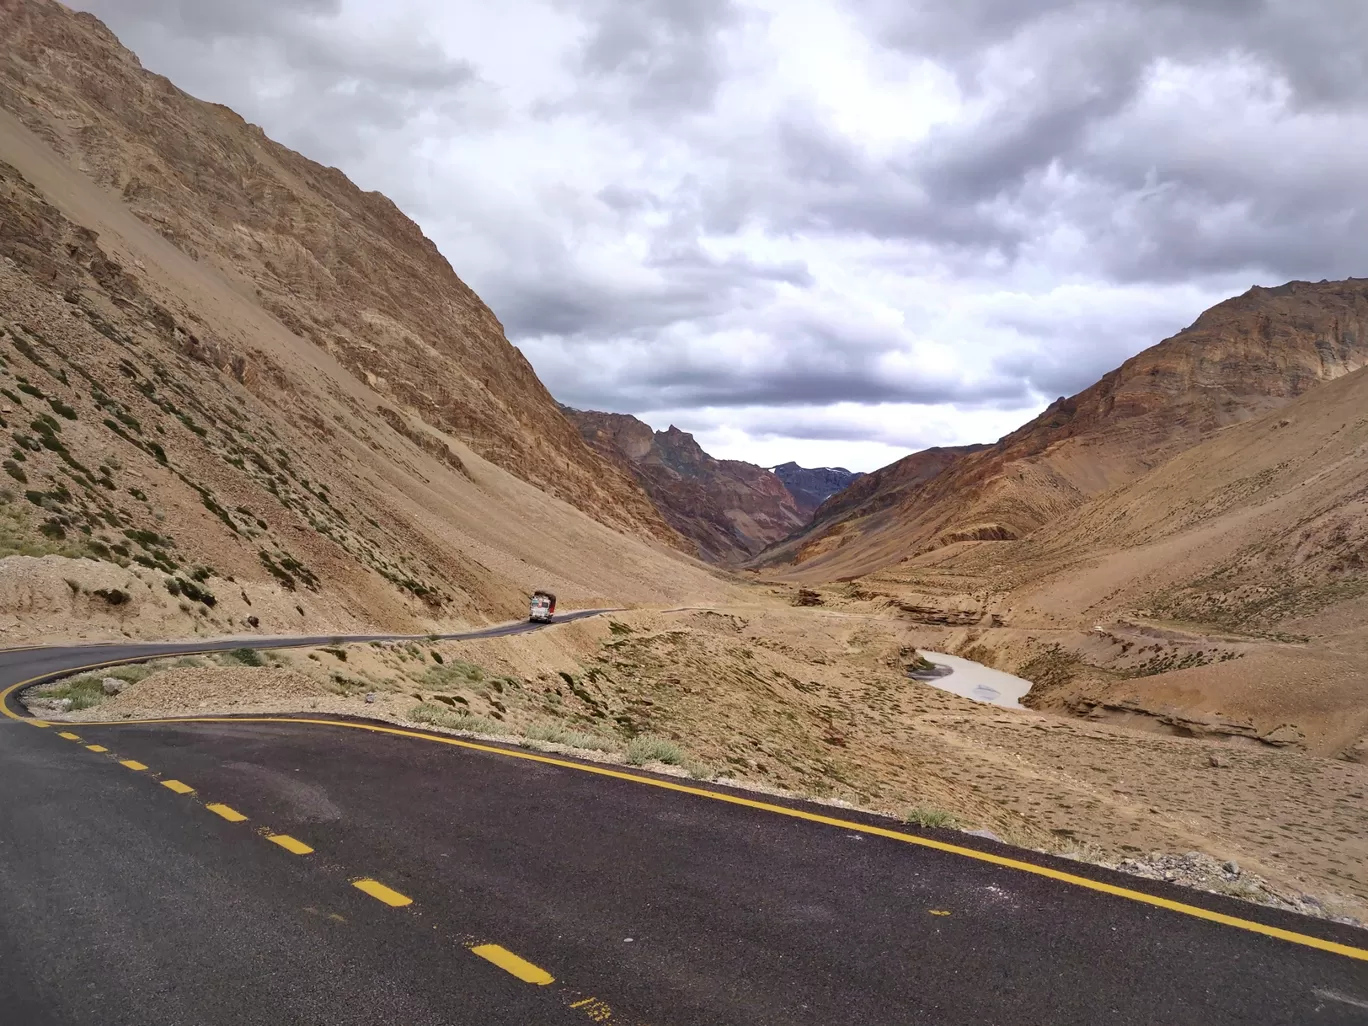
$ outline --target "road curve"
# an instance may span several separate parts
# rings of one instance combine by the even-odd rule
[[[0,717],[0,1021],[17,1026],[285,1024],[648,1023],[658,1026],[894,1026],[898,1024],[1360,1024],[1368,1022],[1368,933],[1113,873],[946,831],[912,831],[880,818],[363,721],[251,716],[134,723],[42,726]],[[195,642],[0,652],[0,689],[76,666],[207,648]],[[231,639],[215,647],[279,647],[280,639]],[[331,638],[288,639],[299,645],[330,643]]]

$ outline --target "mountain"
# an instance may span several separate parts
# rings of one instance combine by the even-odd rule
[[[1230,427],[1115,490],[1095,497],[1021,540],[932,551],[862,579],[861,588],[884,593],[915,622],[963,625],[935,628],[937,643],[1033,680],[1028,705],[1187,736],[1228,737],[1362,760],[1368,753],[1368,367],[1315,387],[1260,417]]]
[[[920,454],[860,482],[857,495],[841,499],[840,510],[819,510],[811,529],[763,556],[766,566],[787,567],[794,578],[813,581],[868,573],[905,558],[965,541],[998,541],[1022,538],[1101,493],[1129,483],[1170,458],[1235,424],[1261,416],[1320,384],[1348,373],[1368,363],[1368,278],[1338,282],[1294,282],[1274,288],[1254,288],[1203,313],[1192,326],[1133,357],[1076,396],[1056,400],[1037,418],[990,446],[956,454],[947,466]]]
[[[11,0],[0,6],[0,33],[6,40],[0,67],[0,106],[54,151],[202,267],[222,276],[297,337],[328,353],[375,394],[425,424],[459,439],[485,458],[610,525],[678,544],[631,478],[585,448],[489,308],[459,279],[431,241],[386,196],[358,189],[337,168],[323,167],[274,142],[226,107],[194,100],[161,76],[149,74],[99,21],[49,0]],[[234,340],[214,342],[231,361]]]
[[[585,446],[484,305],[393,203],[271,141],[227,109],[193,99],[142,67],[97,20],[46,0],[6,0],[0,7],[0,421],[7,438],[0,506],[0,633],[28,624],[140,636],[363,627],[423,631],[432,626],[500,620],[524,614],[530,588],[551,586],[571,605],[674,601],[727,593],[727,585],[676,551],[683,544],[632,477]]]
[[[701,449],[693,436],[673,426],[658,432],[631,415],[574,410],[567,407],[562,409],[590,446],[616,465],[624,467],[637,478],[668,524],[697,545],[700,556],[713,563],[738,563],[804,525],[808,519],[781,479],[766,469],[742,461],[716,460]]]
[[[789,462],[772,468],[772,472],[778,477],[793,496],[801,513],[810,515],[833,495],[846,489],[849,485],[865,476],[862,472],[852,472],[843,468],[803,468],[795,462]]]

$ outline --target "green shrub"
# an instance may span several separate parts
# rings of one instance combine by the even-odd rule
[[[245,666],[254,667],[261,667],[265,665],[265,661],[258,650],[244,647],[228,651],[224,653],[225,658]]]
[[[956,820],[951,814],[943,810],[921,805],[914,807],[906,813],[904,819],[910,825],[929,828],[953,828],[956,824]]]
[[[635,765],[642,765],[648,762],[656,761],[672,765],[679,765],[685,761],[686,754],[680,746],[670,740],[650,735],[642,735],[633,739],[627,746],[627,761]]]
[[[498,723],[488,718],[467,713],[452,711],[442,706],[429,703],[422,703],[409,710],[408,718],[417,722],[425,723],[450,729],[478,733],[498,733],[503,730]]]
[[[608,752],[620,750],[621,744],[615,739],[590,732],[575,730],[555,721],[536,721],[523,730],[523,736],[530,740],[561,744],[579,749]]]

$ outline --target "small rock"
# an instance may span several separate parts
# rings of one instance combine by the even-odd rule
[[[72,702],[71,698],[62,698],[54,701],[53,706],[54,710],[61,712],[67,712],[71,710]]]
[[[122,680],[112,677],[102,678],[101,685],[104,695],[111,696],[119,694],[124,690],[126,683]]]
[[[1240,868],[1237,862],[1233,860],[1223,863],[1223,868],[1226,873],[1235,876],[1240,876]]]
[[[256,615],[251,615],[246,618],[247,623],[250,627],[255,628],[259,626],[259,619]]]
[[[372,692],[366,694],[364,699],[367,704],[372,704],[376,702],[378,697],[376,693]]]
[[[1209,763],[1211,767],[1220,768],[1227,768],[1231,765],[1229,759],[1224,756],[1212,753],[1209,757]]]

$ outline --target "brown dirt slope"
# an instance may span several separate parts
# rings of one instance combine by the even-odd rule
[[[119,197],[130,210],[193,259],[215,270],[294,333],[324,350],[383,397],[427,424],[461,440],[486,458],[608,524],[679,544],[633,480],[589,451],[563,417],[525,359],[505,338],[499,320],[457,276],[430,240],[383,194],[358,190],[338,169],[321,166],[274,142],[228,108],[193,99],[162,77],[148,73],[100,22],[49,0],[7,0],[0,4],[0,103],[67,162]]]
[[[788,570],[795,579],[818,581],[871,572],[905,557],[970,540],[1019,539],[1084,504],[1091,497],[1130,482],[1180,452],[1368,363],[1368,278],[1340,282],[1294,282],[1274,288],[1256,288],[1204,312],[1191,327],[1137,355],[1078,395],[1057,400],[1040,416],[992,446],[963,456],[934,476],[899,474],[897,463],[833,500],[838,508],[820,511],[810,532],[767,555],[764,562]]]
[[[1368,758],[1368,371],[1367,367],[1322,385],[1258,419],[1231,427],[1123,487],[1098,497],[1020,541],[967,543],[927,553],[862,580],[861,587],[890,596],[928,625],[961,625],[939,639],[953,648],[1018,673],[1037,683],[1027,703],[1180,734],[1211,735],[1356,759]]]
[[[794,532],[807,521],[791,492],[773,472],[745,462],[714,459],[699,446],[693,436],[672,426],[667,431],[653,432],[650,426],[629,415],[563,409],[589,444],[603,456],[625,468],[637,478],[671,527],[696,544],[701,557],[713,563],[737,563],[755,554],[765,546]]]
[[[222,255],[192,254],[148,223],[122,194],[80,171],[78,156],[45,141],[99,122],[95,106],[43,113],[10,91],[0,107],[0,428],[8,444],[0,452],[0,643],[42,636],[153,636],[378,628],[417,631],[517,617],[531,587],[552,586],[568,606],[679,602],[731,594],[728,584],[687,557],[634,530],[630,503],[612,528],[481,456],[460,433],[442,429],[352,368],[346,346],[323,346],[291,330]],[[25,2],[1,7],[8,48],[0,59],[0,81],[24,84],[51,103],[46,65],[67,67],[89,42],[93,69],[106,59],[131,63],[92,21],[50,4]],[[399,246],[338,215],[351,246]],[[140,87],[198,111],[202,107],[147,76]],[[432,372],[458,381],[455,340]],[[586,474],[603,463],[576,438]],[[12,29],[32,64],[11,60]],[[28,107],[23,121],[6,109],[14,101]],[[506,343],[489,336],[489,360]],[[200,183],[208,195],[218,188],[206,173]],[[551,420],[572,430],[552,405]],[[150,164],[160,150],[140,150]]]

